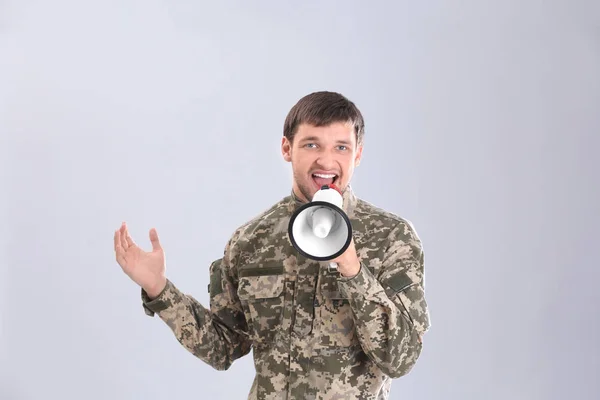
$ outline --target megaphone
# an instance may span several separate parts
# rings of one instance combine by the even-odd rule
[[[352,227],[349,218],[342,208],[343,204],[343,198],[339,189],[333,185],[324,185],[314,195],[312,201],[302,205],[292,214],[288,227],[288,233],[291,244],[299,253],[308,258],[319,261],[328,261],[334,259],[345,252],[352,240]],[[337,263],[329,262],[329,271],[337,271]]]

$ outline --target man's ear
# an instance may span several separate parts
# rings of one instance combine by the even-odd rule
[[[286,137],[282,137],[281,147],[282,155],[285,161],[287,162],[291,162],[291,153],[292,145]]]
[[[362,157],[363,145],[359,145],[361,146],[358,146],[357,151],[355,157],[355,167],[358,167],[360,164]]]

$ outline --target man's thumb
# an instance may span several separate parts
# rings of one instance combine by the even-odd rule
[[[154,228],[152,228],[149,233],[150,240],[153,248],[153,250],[159,250],[162,248],[161,247],[156,229]]]

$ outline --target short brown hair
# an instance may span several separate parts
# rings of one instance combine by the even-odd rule
[[[354,127],[357,145],[363,144],[364,128],[364,120],[360,111],[354,103],[340,93],[325,91],[314,92],[303,97],[292,107],[287,116],[284,123],[283,135],[292,143],[299,125],[306,123],[315,126],[326,126],[336,122],[349,123]]]

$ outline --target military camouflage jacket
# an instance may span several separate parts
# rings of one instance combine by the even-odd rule
[[[344,193],[344,209],[351,221],[356,249],[362,265],[357,277],[347,278],[327,269],[328,263],[303,258],[291,245],[287,231],[289,220],[294,210],[302,204],[293,193],[236,230],[225,247],[223,256],[210,265],[210,305],[207,309],[191,296],[183,293],[169,280],[163,292],[152,301],[142,289],[143,306],[149,316],[157,314],[170,328],[179,342],[194,355],[218,370],[226,370],[238,359],[253,350],[256,373],[248,399],[292,400],[341,399],[388,399],[392,379],[406,375],[415,364],[422,350],[422,336],[430,326],[429,314],[424,294],[424,269],[422,244],[410,222],[360,199],[348,188]]]

